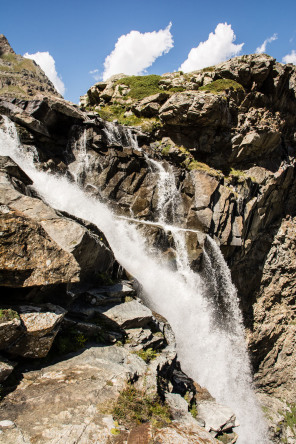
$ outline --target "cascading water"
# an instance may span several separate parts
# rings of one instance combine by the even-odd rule
[[[116,145],[120,145],[124,147],[130,147],[136,150],[140,150],[137,139],[137,137],[130,128],[122,126],[119,127],[116,123],[105,121],[105,127],[103,130],[107,138],[107,140],[110,145],[114,144]]]
[[[184,276],[193,274],[189,266],[189,262],[186,245],[185,236],[185,231],[178,228],[177,224],[180,223],[180,215],[178,210],[183,208],[181,195],[177,188],[174,173],[171,165],[168,165],[168,169],[166,171],[162,164],[154,159],[147,158],[147,162],[155,168],[158,176],[157,189],[158,187],[158,200],[157,204],[158,222],[166,232],[170,232],[172,235],[174,240],[176,253],[176,262],[179,273],[183,273]]]
[[[13,125],[5,118],[6,130],[0,130],[0,155],[8,155],[30,176],[40,195],[53,207],[94,223],[104,232],[117,259],[142,285],[152,308],[167,318],[175,332],[179,357],[183,368],[191,377],[206,387],[218,401],[231,407],[236,414],[240,425],[238,432],[240,444],[267,444],[266,430],[261,411],[257,403],[252,389],[250,368],[243,335],[243,327],[237,303],[236,293],[231,283],[230,274],[218,247],[210,238],[206,249],[208,266],[217,280],[217,294],[226,291],[225,304],[231,314],[230,319],[231,327],[214,322],[215,314],[205,297],[206,291],[202,290],[203,280],[195,273],[189,270],[185,280],[183,273],[172,271],[147,252],[144,240],[137,231],[134,225],[121,218],[116,217],[105,205],[86,194],[78,185],[71,183],[65,178],[38,171],[34,166],[32,157],[26,155],[19,143]]]
[[[76,158],[76,162],[74,163],[74,167],[69,166],[69,169],[73,176],[75,180],[75,182],[81,185],[83,182],[86,172],[89,167],[89,156],[87,152],[86,142],[87,132],[85,128],[77,140],[74,141],[74,151],[77,152]]]

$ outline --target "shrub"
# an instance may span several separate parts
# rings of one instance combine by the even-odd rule
[[[121,392],[113,409],[112,414],[114,418],[121,424],[127,427],[142,423],[149,422],[158,427],[165,426],[171,422],[171,414],[168,406],[162,402],[158,396],[149,396],[142,391],[138,390],[131,385],[130,385]]]
[[[135,354],[136,354],[147,363],[149,363],[149,362],[157,357],[158,353],[154,350],[151,348],[146,349],[148,350],[144,350],[136,351]]]
[[[11,309],[0,309],[0,323],[3,322],[10,321],[16,318],[17,319],[19,319],[19,316],[17,312]]]

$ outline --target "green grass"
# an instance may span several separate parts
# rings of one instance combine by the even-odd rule
[[[11,309],[0,309],[0,323],[10,321],[14,319],[20,319],[18,313],[15,311]]]
[[[228,89],[239,90],[244,90],[243,86],[237,82],[233,80],[229,79],[219,79],[210,83],[199,88],[199,91],[208,91],[212,93],[218,93],[223,92]]]
[[[15,94],[16,96],[20,96],[19,95],[23,97],[24,95],[27,96],[27,94],[23,89],[18,86],[11,85],[7,85],[0,89],[0,95],[3,95],[8,93],[11,94]]]
[[[126,96],[135,99],[140,100],[151,95],[163,92],[163,90],[159,88],[159,81],[162,76],[156,75],[148,75],[146,76],[136,76],[124,77],[116,82],[119,86],[123,84],[129,86],[130,90]]]
[[[194,403],[190,409],[189,410],[189,411],[193,417],[194,418],[196,419],[198,413],[196,404]]]
[[[113,407],[112,414],[115,420],[126,427],[130,427],[139,424],[149,422],[158,427],[165,426],[171,422],[171,414],[168,406],[162,402],[159,396],[148,396],[145,392],[138,390],[130,384],[129,386],[122,391],[120,393],[115,406]]]
[[[18,57],[14,54],[3,54],[0,58],[6,62],[13,64],[9,67],[7,67],[9,71],[16,72],[20,72],[23,70],[27,70],[32,72],[36,72],[36,67],[32,60],[24,58],[19,60]],[[1,67],[1,71],[5,71]]]
[[[293,438],[296,438],[296,403],[289,403],[291,404],[287,404],[288,408],[288,410],[279,412],[284,416],[284,418],[283,422],[285,427],[289,427],[291,431],[293,434]],[[284,439],[283,441],[284,443],[288,442],[288,441]]]
[[[211,72],[215,71],[215,66],[208,66],[210,67],[206,67],[202,69],[201,68],[201,72]]]
[[[230,172],[228,177],[231,178],[235,178],[237,179],[239,183],[241,183],[248,179],[249,179],[253,182],[257,182],[255,177],[251,176],[250,176],[243,171],[241,170],[237,170],[231,167]]]
[[[156,358],[158,354],[156,351],[151,348],[146,349],[148,350],[142,350],[134,352],[136,354],[141,358],[147,363],[148,363],[152,360]]]
[[[142,131],[147,132],[151,132],[155,129],[159,128],[161,125],[160,121],[156,118],[141,118],[134,115],[128,116],[124,116],[126,111],[126,107],[122,105],[115,104],[111,105],[107,105],[103,107],[99,110],[97,110],[99,116],[103,119],[109,121],[117,120],[121,125],[132,126],[136,126],[141,127]]]

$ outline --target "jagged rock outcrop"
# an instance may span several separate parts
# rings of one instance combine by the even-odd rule
[[[22,99],[28,99],[33,97],[38,93],[60,97],[54,86],[47,77],[42,70],[33,60],[25,58],[15,53],[9,44],[5,36],[1,33],[0,38],[0,95],[6,97],[16,97]]]
[[[164,230],[159,221],[161,212],[165,212],[165,220],[186,229],[186,242],[192,267],[203,269],[202,249],[205,235],[209,234],[218,240],[231,268],[243,310],[257,386],[272,399],[282,398],[294,403],[296,392],[294,368],[295,357],[294,336],[295,309],[294,236],[296,208],[295,192],[296,188],[295,170],[296,134],[295,120],[296,106],[296,68],[292,65],[282,65],[267,55],[250,55],[236,58],[219,65],[188,74],[175,73],[149,77],[149,88],[139,93],[135,86],[136,78],[120,75],[94,85],[81,102],[84,106],[83,111],[57,97],[39,97],[34,100],[21,100],[5,97],[0,100],[0,111],[16,123],[21,142],[29,150],[35,152],[35,162],[40,169],[59,174],[66,174],[70,180],[75,180],[91,194],[108,203],[119,215],[127,217],[145,233],[151,248],[159,247],[168,262],[174,263],[174,240],[168,229]],[[98,326],[85,325],[83,320],[73,320],[79,311],[87,317],[90,312],[101,318],[111,313],[109,340],[122,338],[122,328],[127,328],[126,333],[136,349],[144,343],[155,346],[159,343],[145,325],[125,325],[123,319],[118,329],[116,313],[120,306],[104,309],[81,308],[91,295],[80,295],[66,306],[71,316],[64,319],[63,326],[77,326],[85,332],[102,332]],[[82,263],[70,248],[69,231],[82,233],[87,228],[80,222],[54,212],[54,216],[40,222],[36,214],[33,218],[58,245],[62,239],[68,244],[59,246],[76,260],[78,270]],[[6,174],[13,177],[14,184],[8,179],[11,196],[11,213],[24,210],[20,203],[34,198],[20,195],[24,187],[31,188],[18,169],[11,162],[6,168]],[[161,209],[158,204],[161,186],[160,177],[165,172],[170,173],[171,190],[177,190],[179,196],[172,202],[169,197]],[[38,209],[46,205],[39,200]]]
[[[17,178],[25,175],[9,158],[1,157],[0,165],[1,183],[1,229],[2,233],[1,240],[1,278],[0,285],[14,287],[18,286],[27,287],[56,284],[95,279],[97,275],[112,268],[114,261],[113,253],[104,243],[103,237],[98,234],[91,233],[86,227],[74,220],[60,215],[40,199],[24,195],[21,191],[31,182],[27,176],[25,184]]]

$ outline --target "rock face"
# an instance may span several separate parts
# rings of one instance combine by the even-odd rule
[[[111,251],[102,241],[99,236],[89,232],[87,228],[75,221],[58,215],[55,211],[39,199],[24,195],[20,190],[22,186],[24,190],[26,185],[17,179],[23,174],[10,159],[1,157],[1,227],[2,233],[0,246],[1,250],[1,286],[15,286],[28,287],[73,282],[78,282],[80,273],[80,279],[93,279],[98,274],[107,271],[115,262]],[[26,183],[30,183],[27,177]]]
[[[296,131],[295,123],[296,103],[296,68],[292,65],[282,65],[267,55],[250,55],[235,58],[216,66],[188,74],[174,73],[161,76],[128,77],[120,75],[94,85],[81,100],[81,110],[56,96],[34,96],[33,100],[24,100],[4,94],[0,100],[0,111],[15,123],[20,139],[26,150],[33,152],[38,168],[57,174],[65,174],[94,196],[107,203],[119,215],[130,218],[147,239],[147,245],[154,253],[160,249],[162,256],[172,267],[176,266],[175,243],[173,233],[159,222],[177,226],[185,230],[185,242],[192,268],[203,272],[205,267],[203,250],[206,234],[217,239],[230,266],[241,302],[257,386],[264,395],[266,404],[276,406],[279,398],[294,403],[296,394],[295,373],[295,247],[296,186],[295,171]],[[60,305],[69,312],[62,321],[61,333],[74,327],[86,334],[104,336],[106,341],[124,341],[125,335],[132,341],[125,344],[123,361],[133,351],[164,346],[164,340],[150,328],[151,316],[138,301],[125,301],[122,292],[80,289],[72,285],[70,293],[60,289],[60,285],[79,280],[87,283],[96,271],[109,276],[117,266],[102,233],[97,233],[89,224],[58,213],[32,194],[30,181],[13,162],[6,158],[1,162],[1,177],[3,200],[1,208],[4,234],[1,277],[6,299],[10,288],[19,307],[20,294],[33,305],[36,284],[44,302]],[[2,338],[9,346],[21,336],[24,326],[15,319]],[[183,440],[182,425],[163,429],[163,437],[159,431],[156,439]],[[154,433],[147,424],[143,429],[127,430],[131,437],[143,432],[151,437]],[[163,357],[151,362],[150,366],[164,366],[169,357],[164,353]],[[17,58],[2,37],[2,53]],[[149,383],[156,391],[158,374],[154,367]],[[177,409],[183,404],[177,396],[167,397]],[[19,431],[17,427],[9,429],[11,443]],[[160,200],[164,185],[170,189],[164,200]],[[49,285],[54,285],[57,293],[54,298]],[[280,439],[274,426],[274,442]],[[65,434],[77,433],[72,426]],[[15,296],[15,288],[22,290]],[[93,425],[85,425],[91,432]],[[27,245],[27,256],[22,245]],[[26,84],[26,76],[20,75]],[[107,322],[108,332],[103,328]]]
[[[52,84],[38,65],[32,60],[28,59],[16,54],[10,46],[7,40],[3,34],[0,34],[0,95],[6,97],[15,97],[23,99],[31,98],[38,93],[48,94],[53,96],[62,97],[57,92]]]

